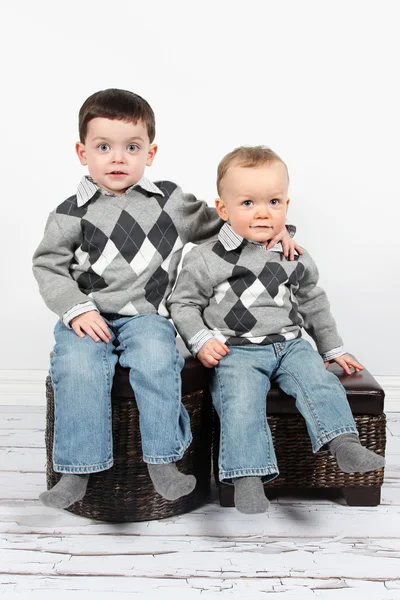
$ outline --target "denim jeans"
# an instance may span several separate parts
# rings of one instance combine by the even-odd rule
[[[211,391],[215,408],[219,416],[221,425],[219,459],[219,479],[224,480],[246,476],[261,476],[264,481],[273,480],[279,473],[271,434],[266,417],[266,398],[271,382],[277,383],[282,390],[296,399],[296,407],[305,419],[314,452],[318,451],[334,438],[343,433],[357,433],[356,426],[343,388],[336,375],[326,370],[321,357],[308,342],[301,338],[295,340],[263,346],[230,346],[230,353],[223,357],[213,371],[211,382]]]
[[[186,410],[181,403],[181,371],[185,361],[176,348],[174,327],[167,319],[155,314],[150,314],[125,317],[114,315],[103,315],[113,336],[110,342],[95,342],[87,335],[82,339],[60,321],[56,324],[54,356],[51,361],[51,371],[55,400],[55,416],[53,458],[54,470],[63,473],[92,473],[110,468],[113,463],[111,391],[115,367],[118,359],[121,365],[130,369],[130,383],[133,389],[138,407],[144,461],[152,464],[174,462],[180,459],[191,442],[190,421]]]

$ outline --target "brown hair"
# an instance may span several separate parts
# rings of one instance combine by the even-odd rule
[[[221,195],[221,182],[230,167],[234,166],[238,166],[246,168],[253,168],[258,167],[275,162],[281,162],[286,168],[287,173],[288,171],[287,166],[281,158],[270,148],[263,146],[240,146],[229,153],[219,162],[217,173],[217,186],[218,194]]]
[[[151,144],[155,137],[155,118],[153,110],[146,100],[134,93],[126,90],[112,88],[99,91],[93,94],[85,100],[79,112],[79,132],[80,140],[83,144],[86,138],[88,125],[89,121],[97,117],[120,120],[131,121],[136,124],[140,119],[145,124]]]

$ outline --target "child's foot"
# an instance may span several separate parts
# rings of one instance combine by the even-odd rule
[[[269,502],[265,495],[262,481],[260,477],[250,476],[238,478],[233,480],[234,484],[234,497],[236,509],[241,513],[252,514],[263,513],[267,511],[269,504]]]
[[[363,473],[376,470],[385,466],[385,459],[362,446],[356,434],[346,433],[338,436],[329,442],[329,449],[336,460],[340,469],[346,473]]]
[[[89,475],[87,474],[63,474],[60,480],[51,490],[41,493],[39,497],[42,503],[47,506],[55,508],[66,508],[84,497],[88,483]]]
[[[165,464],[147,464],[150,477],[156,491],[167,500],[175,500],[192,492],[196,485],[196,478],[192,475],[186,475],[178,471],[175,463],[167,463]]]

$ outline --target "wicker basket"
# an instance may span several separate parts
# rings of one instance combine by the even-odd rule
[[[356,505],[378,505],[380,500],[380,488],[383,482],[384,472],[383,468],[373,472],[345,474],[338,467],[336,461],[329,452],[313,453],[310,441],[304,420],[299,414],[268,415],[268,422],[270,426],[280,473],[279,477],[265,484],[266,494],[270,488],[341,488],[348,503]],[[362,445],[382,456],[385,454],[386,436],[386,418],[384,413],[377,415],[354,415]],[[218,477],[219,429],[219,418],[214,410],[213,459],[215,478],[220,488],[221,503],[226,506],[232,506],[233,496],[232,486],[220,483]]]
[[[210,490],[211,464],[212,417],[211,399],[207,389],[193,392],[183,396],[183,403],[190,417],[193,441],[181,461],[177,463],[179,470],[187,474],[195,474],[197,481],[196,488],[192,493],[175,501],[167,501],[156,492],[149,477],[147,467],[143,461],[139,425],[139,414],[133,394],[130,398],[120,396],[114,379],[112,401],[113,443],[114,465],[111,469],[90,475],[87,491],[83,500],[75,503],[67,509],[74,514],[98,520],[112,522],[132,522],[159,519],[187,512],[203,504],[207,498]],[[47,488],[52,488],[62,475],[53,471],[52,458],[54,419],[54,394],[50,376],[46,381],[47,412],[46,427],[47,475]]]

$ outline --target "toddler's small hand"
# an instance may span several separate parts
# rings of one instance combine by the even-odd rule
[[[78,336],[82,338],[87,334],[96,342],[100,341],[100,339],[106,343],[110,342],[111,334],[105,321],[101,315],[96,311],[92,310],[84,313],[72,319],[70,323],[71,327]]]
[[[219,360],[225,356],[230,351],[228,347],[217,339],[211,339],[205,343],[197,354],[197,357],[205,367],[210,368],[218,364]]]
[[[327,369],[330,363],[331,362],[335,362],[341,366],[348,375],[352,374],[351,368],[353,368],[356,373],[364,369],[364,367],[359,363],[351,356],[348,354],[344,354],[336,358],[331,361],[324,361]]]
[[[266,247],[269,249],[276,245],[280,241],[282,246],[283,252],[285,257],[292,261],[295,255],[295,249],[299,255],[303,254],[303,250],[301,248],[290,236],[286,228],[285,228],[272,239],[271,239]]]

